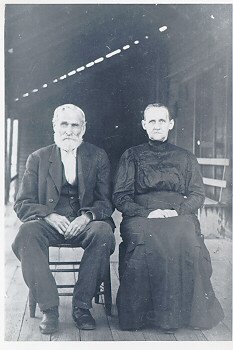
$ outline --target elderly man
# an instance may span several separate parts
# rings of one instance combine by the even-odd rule
[[[27,160],[26,168],[16,200],[14,208],[19,218],[23,223],[12,246],[13,251],[21,262],[23,277],[43,313],[43,317],[39,327],[42,334],[49,334],[58,330],[58,311],[59,299],[56,284],[48,264],[48,246],[58,243],[71,243],[84,249],[78,280],[74,288],[72,304],[72,315],[76,326],[80,329],[95,329],[95,321],[89,310],[92,306],[92,299],[98,285],[102,282],[109,263],[109,258],[114,249],[115,241],[113,233],[114,225],[111,216],[113,209],[110,199],[110,164],[105,151],[91,144],[82,141],[86,128],[85,113],[78,107],[71,104],[65,104],[55,109],[53,120],[54,138],[55,144],[40,149],[32,153]]]

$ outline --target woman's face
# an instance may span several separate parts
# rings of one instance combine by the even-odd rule
[[[149,139],[153,140],[154,141],[165,141],[168,137],[169,130],[173,129],[174,124],[174,120],[169,118],[168,112],[165,108],[161,107],[152,107],[145,111],[144,118],[144,120],[142,120],[142,125],[143,129],[147,132]]]

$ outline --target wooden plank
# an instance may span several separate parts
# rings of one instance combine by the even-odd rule
[[[38,310],[37,309],[37,314],[38,316],[34,318],[30,318],[28,310],[28,303],[27,301],[25,313],[21,330],[20,335],[18,340],[21,341],[50,341],[50,335],[46,335],[42,334],[41,333],[39,329],[39,325],[41,321],[42,317],[42,313],[39,314]]]
[[[15,255],[12,250],[11,246],[15,238],[19,228],[21,224],[20,220],[17,218],[16,214],[13,210],[13,209],[12,205],[8,205],[7,207],[6,205],[5,218],[4,222],[5,226],[5,237],[8,237],[7,238],[4,243],[5,259],[5,266],[7,267],[11,265],[18,266],[20,266],[20,262]]]
[[[207,205],[217,205],[218,203],[218,202],[214,200],[207,197],[206,197],[204,202],[204,206]]]
[[[72,296],[60,296],[59,315],[59,331],[51,335],[51,341],[80,341],[80,334],[78,329],[76,328],[72,318]],[[75,278],[74,273],[62,273],[54,272],[55,279],[57,284],[75,284]],[[74,250],[71,248],[62,248],[60,249],[56,248],[52,248],[59,251],[59,261],[64,261],[75,260],[76,255]],[[65,292],[72,292],[72,289],[60,289],[60,291]],[[54,259],[54,255],[52,260],[56,261],[58,259]],[[50,254],[50,260],[52,257]]]
[[[226,313],[225,311],[225,316],[222,322],[228,329],[231,333],[232,335],[232,310],[228,310],[230,311]],[[220,302],[224,310],[224,303],[220,298]]]
[[[7,294],[11,284],[11,282],[17,270],[17,268],[19,267],[14,264],[9,264],[5,266],[5,293]]]
[[[145,340],[150,341],[176,341],[174,334],[167,334],[162,331],[159,330],[155,328],[148,328],[144,330],[142,332],[145,337]]]
[[[223,321],[216,327],[212,330],[206,331],[211,340],[214,336],[221,338],[218,340],[228,340],[232,335],[231,331],[232,329],[232,266],[231,262],[232,256],[232,244],[230,241],[215,239],[206,239],[205,243],[210,253],[212,262],[213,272],[211,279],[214,291],[221,304],[224,311],[225,317]]]
[[[231,332],[232,328],[232,274],[231,253],[231,243],[230,241],[206,239],[205,241],[208,248],[210,252],[211,256],[213,271],[211,279],[214,291],[223,309],[225,316],[222,322]]]
[[[187,328],[184,328],[177,330],[174,335],[177,341],[206,341],[207,339],[204,334],[200,330],[196,330]]]
[[[202,165],[208,165],[225,166],[229,166],[229,159],[223,158],[197,158],[199,164]]]
[[[116,263],[111,263],[111,274],[112,290],[113,304],[112,311],[112,315],[107,317],[114,341],[143,341],[146,339],[141,331],[122,331],[119,326],[118,321],[117,311],[116,304],[116,296],[119,285],[118,272],[118,264]]]
[[[205,330],[201,332],[204,334],[208,341],[227,341],[232,340],[232,335],[230,330],[221,322],[217,326],[209,330]]]
[[[59,331],[51,335],[51,341],[80,341],[80,333],[76,326],[75,325],[72,318],[72,307],[71,303],[72,301],[71,297],[67,296],[62,296],[61,298],[60,296],[59,315]]]
[[[205,185],[217,187],[224,188],[226,188],[226,181],[224,180],[215,179],[203,177],[203,182]]]
[[[5,304],[5,340],[10,341],[17,341],[20,335],[21,327],[23,322],[28,294],[28,289],[23,279],[21,269],[18,267],[12,279],[6,295]]]
[[[93,301],[93,307],[90,311],[96,322],[96,329],[94,330],[80,330],[81,341],[112,341],[114,340],[110,329],[104,307],[102,304],[95,304]]]

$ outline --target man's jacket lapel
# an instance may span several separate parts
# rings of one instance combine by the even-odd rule
[[[54,145],[54,146],[52,150],[51,155],[49,159],[50,164],[49,169],[49,173],[55,185],[59,195],[60,193],[60,192],[62,184],[62,179],[63,169],[60,155],[60,151],[58,147]]]
[[[79,194],[80,206],[84,205],[83,204],[83,200],[87,186],[89,171],[90,173],[91,159],[91,155],[88,150],[85,144],[83,142],[77,150],[77,163],[76,161],[77,166],[78,182]]]

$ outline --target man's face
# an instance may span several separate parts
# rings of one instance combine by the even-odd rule
[[[60,111],[60,114],[54,126],[54,139],[57,146],[65,150],[69,151],[74,149],[79,146],[82,141],[82,138],[85,132],[86,128],[81,114],[77,111],[68,110]]]
[[[167,139],[169,131],[170,130],[172,129],[174,125],[174,121],[169,119],[168,112],[165,108],[161,107],[152,107],[147,110],[146,111],[144,115],[144,120],[142,120],[142,125],[143,129],[147,132],[149,139],[156,141],[164,141]]]

